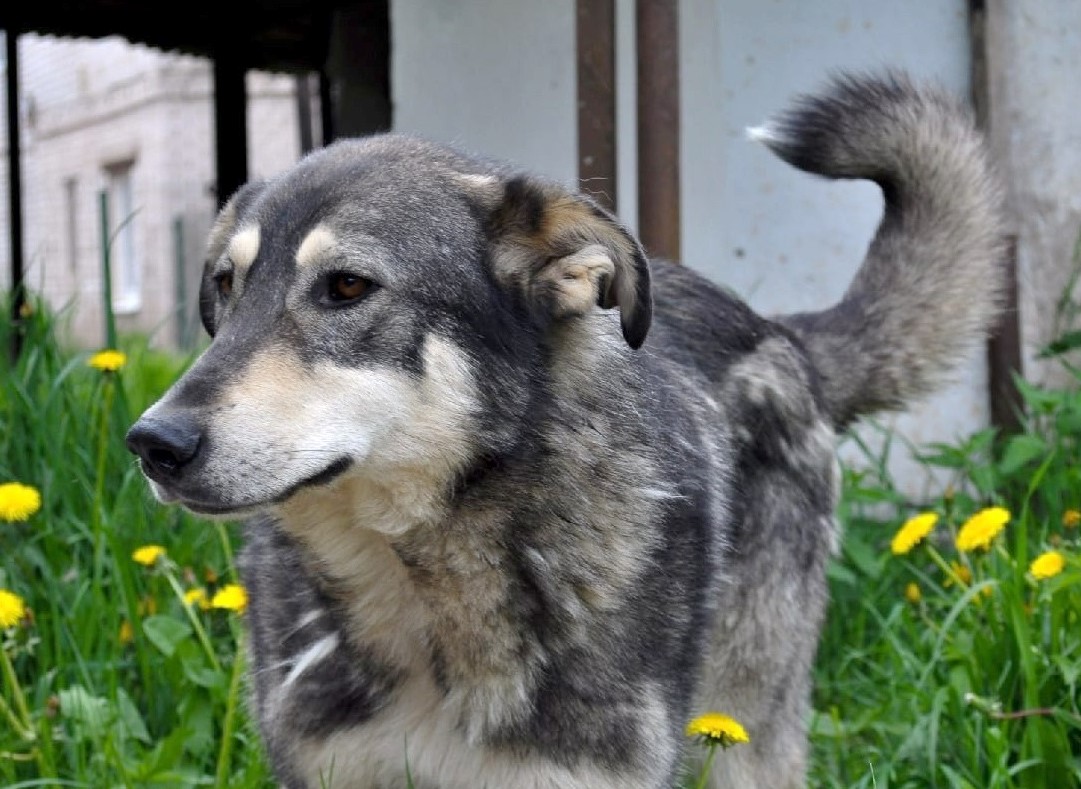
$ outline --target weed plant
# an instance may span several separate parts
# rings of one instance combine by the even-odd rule
[[[923,465],[944,471],[952,480],[932,499],[917,503],[904,500],[886,474],[881,457],[865,471],[846,470],[841,517],[846,529],[842,552],[830,569],[832,603],[817,664],[813,741],[813,786],[979,789],[1070,789],[1081,785],[1081,712],[1078,686],[1081,670],[1081,395],[1077,387],[1052,392],[1017,381],[1026,409],[1023,432],[1006,439],[987,429],[958,444],[937,444],[917,451]],[[971,517],[992,508],[1005,510],[1009,518],[985,548],[971,548],[957,533]],[[933,530],[908,550],[891,550],[891,541],[908,517],[937,514]]]
[[[145,342],[125,341],[126,363],[114,373],[88,366],[88,353],[68,353],[57,344],[54,323],[39,300],[31,298],[24,322],[23,351],[13,364],[9,358],[12,325],[0,322],[0,483],[18,482],[40,491],[41,507],[26,519],[0,523],[0,587],[22,598],[28,612],[16,626],[4,629],[0,701],[0,785],[9,787],[58,786],[112,787],[173,786],[255,787],[272,785],[254,730],[245,720],[242,699],[242,630],[236,610],[206,607],[192,590],[202,590],[207,604],[216,592],[236,580],[232,556],[235,535],[221,525],[203,524],[176,509],[156,506],[122,438],[132,419],[167,387],[189,361],[149,350]],[[139,548],[157,545],[165,550],[146,566],[132,558]]]

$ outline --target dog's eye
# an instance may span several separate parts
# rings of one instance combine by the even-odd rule
[[[232,272],[224,272],[214,277],[218,292],[221,298],[226,299],[231,295],[233,287],[233,276]]]
[[[332,303],[340,304],[354,301],[364,296],[373,285],[371,281],[357,275],[346,273],[334,273],[327,280],[327,299]]]

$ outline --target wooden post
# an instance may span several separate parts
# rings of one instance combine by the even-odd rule
[[[19,122],[18,47],[18,31],[9,28],[5,32],[7,62],[6,67],[7,119],[11,260],[10,264],[11,280],[12,358],[18,357],[22,344],[22,315],[25,298],[23,256],[23,224],[21,192],[21,147]]]
[[[1008,239],[1004,262],[1006,283],[1001,318],[987,344],[989,385],[988,392],[991,424],[999,429],[1004,436],[1020,432],[1022,428],[1023,400],[1014,383],[1013,376],[1022,374],[1023,366],[1021,351],[1019,316],[1019,288],[1017,274],[1017,236],[1012,234]],[[969,0],[969,26],[970,30],[972,102],[979,127],[986,135],[990,124],[990,100],[986,22],[987,10],[984,0]]]
[[[615,0],[577,0],[576,29],[578,164],[579,188],[614,213],[617,207],[616,52],[615,37]]]
[[[675,0],[636,0],[638,171],[639,236],[649,254],[678,262],[680,257],[680,124],[678,4]]]

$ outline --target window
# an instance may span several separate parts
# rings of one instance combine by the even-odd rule
[[[110,258],[112,275],[114,313],[129,314],[138,312],[141,307],[141,271],[136,250],[135,235],[135,206],[132,175],[133,162],[106,167],[107,179],[109,219],[111,230]]]
[[[77,196],[77,181],[73,176],[64,180],[65,206],[66,219],[67,255],[70,274],[75,275],[78,270],[78,251]]]

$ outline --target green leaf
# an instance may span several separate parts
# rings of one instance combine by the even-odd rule
[[[949,684],[955,694],[957,699],[963,700],[966,694],[972,691],[972,687],[971,680],[967,670],[961,666],[953,666],[949,672]]]
[[[1046,389],[1026,381],[1016,375],[1013,382],[1026,403],[1035,411],[1042,413],[1050,413],[1060,406],[1066,395],[1060,391]]]
[[[199,756],[214,752],[217,744],[214,737],[215,727],[215,721],[214,712],[210,702],[204,693],[192,693],[182,702],[180,710],[180,717],[184,722],[184,749],[193,756]]]
[[[1038,358],[1049,358],[1063,354],[1081,347],[1081,330],[1074,330],[1066,333],[1051,342],[1038,352]]]
[[[831,560],[827,567],[827,578],[834,583],[855,587],[860,586],[860,581],[856,574],[851,570],[835,560]]]
[[[181,664],[186,678],[194,684],[204,688],[213,689],[223,687],[226,683],[226,678],[223,672],[215,670],[208,665],[204,654],[200,651],[193,651],[181,650]]]
[[[998,479],[998,475],[992,467],[988,466],[978,466],[971,469],[968,476],[980,492],[986,496],[993,494],[996,488],[996,483]]]
[[[125,691],[121,687],[117,692],[117,709],[122,730],[124,735],[141,741],[149,745],[152,741],[142,717],[135,705]]]
[[[1026,433],[1012,437],[1008,442],[998,465],[1000,473],[1006,475],[1011,475],[1030,463],[1047,455],[1049,448],[1043,439],[1035,435]]]
[[[1055,430],[1060,434],[1077,436],[1076,435],[1081,434],[1081,408],[1075,403],[1071,403],[1069,407],[1065,409],[1055,417]]]
[[[187,623],[166,615],[154,615],[143,620],[142,629],[149,640],[167,657],[171,657],[175,652],[179,644],[192,635],[192,629]]]
[[[65,719],[72,723],[77,739],[84,739],[92,735],[98,738],[110,726],[114,718],[114,711],[107,698],[92,695],[86,688],[79,684],[59,691],[60,710]]]
[[[855,539],[850,539],[843,545],[843,554],[857,570],[870,579],[874,580],[880,576],[884,564],[882,554],[864,543]]]

